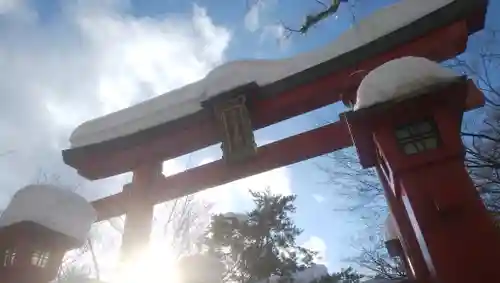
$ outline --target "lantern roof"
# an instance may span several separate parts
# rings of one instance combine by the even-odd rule
[[[369,107],[380,103],[398,99],[420,91],[437,84],[450,82],[458,79],[461,77],[453,71],[425,58],[415,57],[403,57],[388,62],[374,69],[362,80],[357,92],[357,100],[353,110]]]
[[[247,214],[243,213],[240,213],[228,212],[221,215],[226,218],[231,218],[235,219],[240,222],[245,222],[249,220],[249,216]]]
[[[375,278],[375,279],[371,279],[363,282],[366,283],[399,283],[410,282],[409,280],[408,282],[406,278],[396,279],[377,278]]]
[[[389,241],[391,240],[398,239],[398,234],[396,224],[392,214],[389,214],[386,219],[384,223],[384,235],[385,241]]]
[[[51,185],[40,185],[29,185],[16,192],[11,201],[0,217],[0,227],[5,227],[21,222],[30,221],[76,240],[80,243],[84,242],[91,225],[96,219],[96,213],[92,205],[81,196],[69,190],[64,189]]]
[[[459,17],[460,9],[455,9],[464,0],[404,0],[376,12],[362,20],[326,47],[290,58],[279,60],[247,60],[231,62],[220,66],[211,71],[203,79],[136,105],[91,121],[86,122],[75,129],[70,138],[72,148],[82,147],[110,140],[129,135],[161,125],[201,111],[203,101],[235,88],[251,83],[255,83],[261,87],[272,85],[285,79],[320,66],[353,51],[370,44],[427,16],[434,13],[442,13],[442,8],[449,7]]]
[[[311,267],[301,270],[295,272],[291,274],[292,279],[293,277],[293,282],[302,283],[307,283],[319,280],[329,274],[328,269],[325,265],[321,264],[313,264]],[[270,277],[256,282],[254,283],[279,283],[283,278],[278,275],[271,275]]]
[[[178,266],[182,277],[182,281],[187,282],[220,282],[224,272],[224,264],[217,258],[213,256],[206,254],[194,254],[192,255],[186,256],[180,259]],[[197,272],[193,272],[194,269]]]

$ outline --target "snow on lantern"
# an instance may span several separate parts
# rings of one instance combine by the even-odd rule
[[[194,255],[186,256],[180,260],[178,265],[181,277],[183,282],[188,283],[202,283],[221,282],[224,274],[225,268],[224,264],[217,258],[213,256],[205,254],[196,254]]]
[[[242,223],[249,221],[249,219],[250,219],[248,215],[243,213],[238,213],[228,212],[223,214],[222,215],[222,216],[232,222],[232,221],[236,221]]]
[[[407,255],[405,263],[408,271],[421,281],[444,282],[482,282],[494,277],[498,268],[487,263],[499,254],[498,235],[464,165],[465,151],[460,134],[464,112],[482,105],[484,98],[473,82],[425,58],[407,57],[391,61],[373,70],[364,78],[359,87],[354,111],[342,112],[341,117],[347,125],[363,168],[375,167],[390,203],[391,211],[402,225],[403,249]],[[464,269],[468,266],[479,266],[473,270]],[[479,242],[486,244],[475,245]]]
[[[381,103],[391,101],[397,102],[410,96],[414,96],[425,93],[431,88],[458,80],[460,77],[452,71],[442,67],[438,64],[425,58],[413,57],[406,57],[390,61],[382,65],[371,72],[364,78],[359,87],[357,95],[357,101],[353,110],[358,110],[372,106]],[[438,148],[441,142],[439,131],[435,121],[431,118],[423,118],[423,119],[402,124],[396,127],[395,134],[398,146],[406,155],[411,155]]]
[[[399,164],[404,167],[410,160],[425,159],[424,155],[431,156],[435,150],[440,148],[455,149],[461,145],[456,138],[458,132],[455,128],[460,127],[461,120],[468,89],[466,79],[430,60],[418,57],[402,57],[388,62],[371,71],[362,81],[358,89],[356,103],[353,110],[342,114],[348,122],[351,133],[354,137],[361,163],[365,167],[370,167],[375,164],[376,154],[371,134],[376,135],[378,140],[383,140],[391,144],[391,150],[385,153],[387,159],[393,160],[392,164]],[[456,99],[450,99],[450,94],[454,94]]]
[[[452,71],[441,66],[437,63],[425,58],[415,57],[402,57],[388,62],[371,71],[362,81],[358,89],[356,103],[354,107],[355,112],[362,112],[367,113],[377,111],[393,121],[393,135],[400,153],[407,155],[414,155],[436,149],[443,144],[442,136],[437,123],[444,123],[435,119],[444,119],[435,108],[441,107],[446,108],[445,104],[451,104],[443,98],[444,93],[456,90],[465,94],[468,89],[463,87],[466,80]],[[398,112],[392,110],[395,104],[401,105]],[[416,110],[418,112],[410,115],[406,111]],[[393,112],[392,116],[383,112]],[[428,98],[419,99],[422,96],[428,96]],[[440,109],[442,113],[447,112]]]
[[[401,243],[399,239],[396,224],[391,214],[389,214],[384,224],[384,231],[385,245],[388,252],[391,257],[400,257],[404,256],[404,254]]]
[[[444,68],[435,62],[425,58],[408,56],[396,59],[388,62],[376,68],[366,75],[358,87],[356,103],[353,110],[358,110],[376,105],[384,102],[404,99],[407,96],[417,93],[425,93],[426,89],[435,85],[444,83],[456,80],[459,76],[450,69]]]
[[[390,257],[392,257],[401,270],[405,270],[409,274],[414,274],[415,272],[412,265],[411,260],[406,254],[401,241],[399,237],[400,234],[398,226],[392,213],[389,213],[384,223],[384,234],[385,246]]]
[[[43,283],[51,281],[56,275],[64,255],[68,250],[76,248],[83,244],[91,225],[96,220],[96,214],[92,206],[84,198],[73,192],[50,185],[29,185],[16,192],[9,205],[0,217],[0,277],[4,283]]]

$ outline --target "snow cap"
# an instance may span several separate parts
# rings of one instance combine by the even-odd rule
[[[86,237],[91,225],[96,219],[96,212],[90,203],[86,201],[83,197],[71,191],[51,185],[37,184],[39,185],[29,185],[16,192],[10,203],[0,217],[0,227],[5,227],[17,223],[25,221],[30,221],[36,223],[54,231],[75,239],[81,243],[85,241]]]
[[[225,270],[224,264],[217,258],[206,254],[195,254],[182,258],[178,263],[182,279],[182,281],[187,282],[205,282],[209,283],[214,282],[221,282],[221,279]]]
[[[399,283],[404,281],[404,279],[400,280],[389,279],[381,278],[374,278],[376,279],[371,279],[363,282],[366,283]]]
[[[385,241],[389,241],[391,240],[398,239],[398,229],[396,225],[395,221],[392,215],[393,214],[389,214],[384,224],[384,233]]]
[[[236,219],[237,221],[241,222],[245,222],[249,220],[249,218],[247,214],[241,213],[228,212],[223,214],[223,217],[228,218]]]
[[[428,15],[454,2],[454,0],[403,0],[378,10],[360,21],[354,26],[343,33],[334,41],[323,48],[289,58],[277,60],[244,60],[231,62],[221,65],[214,69],[203,79],[130,107],[84,123],[74,130],[70,137],[71,149],[127,136],[186,116],[202,110],[202,102],[225,91],[254,82],[260,86],[265,86],[276,82],[353,51],[361,47],[366,46],[385,36],[403,28]]]
[[[310,267],[304,270],[296,272],[293,277],[294,281],[292,282],[301,283],[307,283],[312,282],[312,281],[321,279],[323,277],[328,275],[328,270],[326,266],[322,264],[315,264]]]
[[[425,58],[417,57],[403,57],[388,62],[371,71],[362,81],[357,92],[357,101],[354,107],[355,110],[372,106],[376,104],[393,100],[418,91],[439,83],[450,82],[460,77],[450,69],[445,68],[434,62]]]
[[[323,277],[329,275],[328,270],[326,266],[322,264],[313,264],[312,266],[303,270],[293,273],[292,276],[293,282],[298,283],[309,283],[314,281],[319,280]],[[271,275],[270,277],[256,282],[257,283],[279,283],[282,278],[277,275]]]

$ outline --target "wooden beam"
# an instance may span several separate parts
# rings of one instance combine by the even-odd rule
[[[123,194],[127,195],[129,200],[134,200],[126,204],[126,211],[127,211],[122,239],[121,252],[121,258],[122,262],[135,258],[136,254],[149,244],[150,235],[152,231],[154,207],[147,199],[149,191],[162,176],[162,163],[155,163],[153,164],[146,164],[134,170],[132,183],[124,188]]]
[[[340,149],[351,146],[352,142],[346,125],[340,121],[335,123],[272,143],[258,148],[257,156],[246,163],[227,167],[223,159],[164,178],[158,178],[158,183],[146,195],[149,203],[156,204],[198,192],[204,189],[218,186],[229,182],[312,158]],[[119,216],[125,213],[128,200],[133,205],[135,199],[122,192],[102,199],[97,200],[92,203],[98,214],[99,221]],[[471,80],[467,80],[467,89],[466,111],[481,107],[484,103],[484,95]],[[124,188],[125,192],[132,184],[127,184]]]
[[[351,139],[346,124],[337,122],[301,134],[278,141],[258,148],[257,155],[245,163],[235,164],[229,166],[221,159],[159,180],[153,188],[147,192],[148,201],[152,204],[157,204],[204,190],[274,169],[326,154],[352,145]],[[96,201],[92,203],[98,214],[98,221],[100,221],[125,214],[128,203],[133,203],[128,194],[122,192]]]
[[[291,77],[283,82],[264,87],[261,94],[251,101],[249,108],[254,130],[262,128],[287,119],[339,101],[341,95],[353,99],[358,85],[366,73],[383,63],[395,58],[406,56],[419,56],[441,61],[452,57],[462,52],[465,48],[468,33],[466,21],[460,21],[445,27],[431,31],[427,35],[396,46],[382,53],[365,60],[350,57],[346,59],[339,58],[339,63],[350,67],[340,68],[334,64],[325,70],[332,70],[326,75],[317,75],[313,69]],[[97,179],[111,176],[133,170],[136,164],[147,163],[174,158],[214,144],[221,141],[215,122],[207,112],[202,111],[191,117],[192,120],[180,121],[174,130],[169,130],[167,126],[156,128],[154,136],[148,137],[148,129],[131,138],[121,138],[124,143],[131,143],[125,147],[117,141],[109,143],[109,146],[101,145],[95,145],[99,150],[91,148],[73,149],[64,151],[63,156],[66,163],[78,169],[79,173],[83,176],[90,179]],[[319,66],[321,74],[325,73],[324,66]],[[380,49],[376,43],[371,47]],[[304,80],[304,76],[310,77]]]

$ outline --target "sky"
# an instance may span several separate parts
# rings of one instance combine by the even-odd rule
[[[306,13],[317,11],[322,7],[314,1],[292,0],[262,0],[253,6],[251,1],[204,0],[192,1],[170,0],[0,0],[0,134],[0,153],[4,153],[0,159],[0,207],[5,207],[16,190],[32,182],[51,182],[75,189],[90,200],[118,192],[130,178],[129,174],[92,182],[83,179],[62,162],[61,150],[69,147],[69,136],[74,128],[83,122],[124,108],[203,78],[214,67],[232,60],[256,58],[283,58],[318,48],[333,40],[355,21],[397,0],[360,0],[342,4],[337,14],[314,28],[306,36],[294,35],[284,41],[280,21],[291,27],[299,27]],[[332,166],[331,159],[318,158],[206,191],[196,197],[212,204],[212,212],[241,211],[252,208],[247,189],[262,190],[268,188],[278,194],[298,194],[296,224],[305,230],[298,242],[321,253],[318,261],[335,271],[350,264],[346,259],[356,254],[356,239],[365,235],[365,224],[359,215],[337,210],[347,201],[328,180],[328,176],[317,167]],[[313,128],[327,120],[336,119],[343,106],[334,105],[256,132],[257,143],[261,145]],[[220,158],[220,151],[216,146],[164,163],[164,173],[168,175]]]

